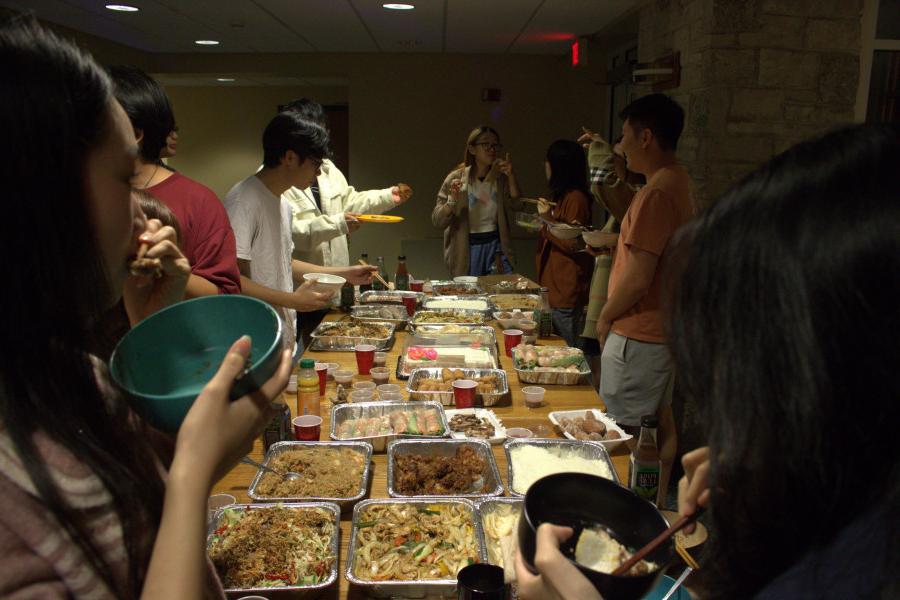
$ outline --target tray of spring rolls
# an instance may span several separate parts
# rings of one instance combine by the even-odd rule
[[[354,351],[356,344],[369,344],[374,345],[377,351],[386,351],[392,347],[394,340],[395,327],[392,323],[380,321],[359,322],[352,321],[329,321],[323,322],[311,333],[310,351]]]
[[[503,567],[505,582],[510,583],[516,581],[515,566],[515,558],[518,546],[518,524],[524,502],[522,498],[497,497],[484,499],[477,502],[476,510],[482,529],[488,563],[498,566]]]
[[[529,344],[520,344],[512,349],[512,355],[514,366],[520,383],[548,385],[575,385],[590,376],[590,368],[581,350],[576,348],[552,346],[537,346]]]
[[[465,566],[486,560],[482,530],[473,502],[466,499],[395,498],[391,499],[363,500],[354,507],[351,535],[344,575],[350,583],[363,588],[366,595],[381,598],[456,598],[456,576]]]
[[[289,594],[293,598],[315,597],[337,581],[340,525],[340,506],[329,502],[293,502],[280,504],[237,504],[218,510],[210,521],[207,539],[207,554],[217,571],[225,592],[231,597],[246,596],[252,594]]]
[[[480,398],[483,406],[494,406],[499,404],[509,392],[509,386],[506,372],[502,369],[450,368],[428,367],[414,369],[411,373],[407,382],[407,389],[411,400],[436,400],[445,406],[455,405],[452,382],[459,379],[472,379],[478,384],[476,388],[476,398]]]
[[[384,452],[389,441],[402,438],[446,438],[450,436],[448,424],[443,409],[439,403],[430,401],[402,402],[387,401],[381,402],[372,402],[341,404],[332,406],[330,438],[334,440],[363,440],[371,443],[375,452]]]
[[[432,292],[434,296],[481,296],[485,293],[483,289],[475,283],[467,283],[452,281],[432,281]]]
[[[426,298],[422,303],[423,310],[468,310],[481,312],[486,318],[490,318],[490,316],[493,311],[493,306],[486,296],[470,295],[443,295]]]
[[[421,292],[398,290],[369,290],[361,294],[359,298],[359,302],[364,305],[373,304],[384,304],[404,306],[404,297],[415,297],[417,301],[417,306],[421,304],[425,297],[425,294]]]
[[[362,323],[377,322],[387,322],[395,326],[395,332],[405,330],[408,324],[410,319],[405,306],[369,304],[371,305],[355,305],[351,307],[350,317],[353,321]]]
[[[474,498],[502,495],[504,490],[500,475],[489,443],[483,440],[415,440],[408,439],[391,441],[388,445],[387,489],[390,497],[461,497]]]
[[[267,452],[263,464],[278,471],[299,473],[300,478],[288,479],[260,469],[252,481],[247,493],[250,498],[258,502],[324,501],[337,503],[342,509],[348,509],[366,495],[371,468],[372,445],[366,441],[287,441],[273,444]]]

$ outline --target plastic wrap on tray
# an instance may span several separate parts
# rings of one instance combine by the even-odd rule
[[[486,296],[480,295],[443,295],[424,299],[421,306],[425,310],[467,310],[480,311],[488,318],[493,310],[493,306]]]
[[[435,382],[439,381],[443,382],[461,378],[477,380],[492,377],[496,379],[496,385],[493,392],[487,393],[483,388],[481,392],[476,391],[476,395],[481,398],[484,406],[496,406],[509,391],[507,375],[503,369],[469,369],[417,368],[411,374],[407,383],[407,389],[411,400],[432,400],[441,402],[445,406],[454,405],[454,395],[451,387],[449,391],[429,390],[421,390],[423,381]],[[459,373],[463,377],[456,377]]]
[[[404,305],[388,305],[370,304],[368,305],[356,305],[351,308],[350,316],[354,321],[363,322],[387,322],[395,325],[395,331],[401,331],[406,328],[409,321],[409,315]]]
[[[433,437],[442,438],[451,436],[442,406],[436,402],[394,402],[390,401],[341,404],[332,406],[330,438],[336,440],[363,440],[371,443],[375,452],[385,452],[387,442],[394,439]],[[414,413],[416,418],[410,418],[409,413]],[[420,423],[424,415],[425,421]]]
[[[504,293],[502,294],[492,294],[487,297],[498,311],[507,311],[515,309],[526,310],[536,310],[541,308],[541,300],[540,295],[511,293]]]
[[[313,510],[322,512],[328,515],[328,520],[333,523],[333,534],[329,542],[327,551],[334,557],[324,579],[315,584],[255,587],[229,587],[224,590],[231,597],[235,597],[256,594],[276,594],[289,593],[291,598],[311,598],[320,595],[324,589],[335,583],[337,579],[338,568],[340,525],[340,508],[337,504],[330,502],[291,502],[278,504],[237,504],[218,510],[208,524],[207,553],[212,549],[216,534],[226,523],[226,511],[234,511],[238,512],[264,510],[279,507],[290,509],[309,511]]]
[[[253,500],[257,502],[325,501],[335,502],[343,509],[349,508],[358,501],[365,497],[371,472],[371,458],[373,451],[372,444],[366,441],[351,441],[309,442],[298,441],[294,442],[278,442],[272,445],[267,452],[263,464],[271,467],[277,457],[287,452],[302,449],[313,449],[317,451],[338,453],[342,448],[358,453],[363,463],[360,475],[357,482],[353,484],[354,489],[352,493],[341,496],[323,496],[318,494],[301,496],[295,495],[264,495],[260,490],[260,485],[267,473],[260,468],[249,486],[247,494]],[[346,478],[348,471],[345,464],[335,469]],[[278,477],[270,473],[269,477]]]
[[[414,314],[409,324],[414,328],[420,325],[462,325],[483,326],[485,321],[485,314],[481,311],[462,310],[446,311],[430,311],[420,310]]]
[[[359,344],[370,344],[375,346],[377,350],[385,350],[392,345],[395,327],[392,323],[380,321],[372,321],[363,323],[352,321],[326,321],[317,326],[311,335],[311,350],[346,351],[351,351]],[[364,332],[358,332],[362,329],[372,329],[372,335],[368,335]]]
[[[554,454],[552,463],[553,467],[543,474],[548,475],[552,473],[574,470],[564,462],[563,457],[574,456],[601,463],[605,466],[598,465],[597,470],[590,473],[600,476],[605,476],[615,482],[619,482],[614,466],[605,447],[599,443],[583,441],[550,439],[510,439],[503,445],[507,460],[508,478],[508,489],[511,496],[524,496],[527,489],[521,489],[521,485],[516,482],[516,465],[520,463],[515,458],[516,449],[531,445],[548,451]],[[529,468],[541,468],[541,465],[529,464]],[[602,471],[607,471],[608,475]]]
[[[457,497],[476,498],[502,495],[504,490],[503,486],[490,444],[483,440],[468,439],[464,440],[451,439],[435,440],[395,440],[387,445],[388,457],[387,486],[389,497]],[[441,457],[454,458],[459,450],[464,448],[468,451],[473,451],[483,462],[484,466],[480,474],[480,479],[470,490],[439,493],[404,494],[400,491],[397,478],[400,476],[399,457],[410,456]],[[421,482],[423,476],[419,473],[419,478]]]
[[[381,304],[404,305],[404,297],[414,296],[417,300],[417,305],[422,303],[425,297],[424,293],[411,291],[399,290],[370,290],[361,294],[359,300],[360,304]]]
[[[440,345],[451,345],[479,343],[487,345],[493,345],[497,344],[495,329],[491,326],[457,325],[420,325],[416,327],[415,336],[419,339],[421,344]]]
[[[415,369],[420,368],[481,369],[496,369],[498,365],[496,346],[490,345],[420,345],[416,343],[416,336],[407,339],[407,345],[401,353],[398,359],[397,378],[407,379]]]
[[[513,361],[519,381],[523,383],[553,385],[576,385],[585,377],[590,375],[590,368],[585,359],[582,350],[575,348],[556,346],[535,346],[528,344],[520,344],[512,349],[512,355]]]
[[[481,524],[472,501],[460,498],[454,499],[417,498],[401,499],[391,499],[365,500],[355,506],[352,519],[352,528],[344,574],[346,578],[351,584],[362,587],[368,596],[380,598],[456,598],[456,573],[471,560],[482,562],[487,561]],[[465,516],[464,525],[466,531],[463,536],[475,544],[470,547],[476,556],[467,558],[449,568],[438,577],[407,580],[394,579],[378,580],[358,576],[357,564],[362,544],[360,531],[371,526],[366,519],[371,517],[369,507],[392,506],[415,512],[407,513],[413,516],[420,514],[430,514],[450,506],[457,506]],[[393,543],[393,536],[389,541]]]

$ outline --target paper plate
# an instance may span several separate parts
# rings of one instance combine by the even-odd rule
[[[375,223],[395,223],[403,221],[403,217],[388,215],[366,214],[357,216],[357,219],[362,222]]]

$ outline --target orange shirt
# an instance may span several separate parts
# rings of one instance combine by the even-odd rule
[[[609,287],[610,297],[614,294],[625,272],[630,258],[627,248],[634,248],[649,252],[660,258],[649,289],[645,296],[612,323],[612,331],[624,336],[646,342],[665,343],[661,310],[661,264],[669,240],[674,232],[691,217],[694,209],[690,191],[691,181],[687,172],[681,165],[671,165],[658,170],[635,196],[623,219],[610,277]]]

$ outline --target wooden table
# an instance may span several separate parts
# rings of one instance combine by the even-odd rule
[[[573,386],[547,386],[543,407],[527,409],[511,359],[503,353],[502,329],[497,328],[496,334],[500,345],[500,366],[508,372],[511,402],[492,408],[506,427],[525,427],[533,430],[542,424],[547,430],[547,437],[561,437],[554,429],[547,417],[550,411],[594,408],[604,408],[595,389],[588,384]],[[342,576],[347,563],[352,511],[345,511],[341,517],[341,536],[338,585],[327,589],[321,598],[365,598],[365,591],[351,584]],[[227,493],[235,496],[240,503],[248,502],[247,489],[256,473],[255,467],[239,464],[214,486],[213,493]],[[373,457],[372,474],[369,498],[388,498],[386,481],[387,459],[386,453],[375,453]],[[357,372],[355,354],[351,352],[308,352],[303,355],[321,362],[338,362],[342,368]],[[390,382],[399,384],[405,388],[406,381],[395,381],[394,372],[399,354],[403,348],[407,332],[398,332],[392,350],[388,352],[387,364],[392,373]],[[628,452],[624,444],[612,453],[612,460],[621,482],[627,479]],[[322,399],[322,440],[330,440],[330,402]],[[507,461],[502,445],[495,445],[492,449],[505,486],[506,485]],[[262,442],[258,439],[250,456],[258,461],[263,459]],[[560,337],[538,340],[539,345],[565,345]],[[290,407],[293,415],[297,416],[296,396],[285,394],[285,399]],[[334,396],[334,382],[329,382],[326,397]],[[326,320],[340,319],[342,314],[334,311]],[[370,380],[369,376],[356,375],[353,381]]]

